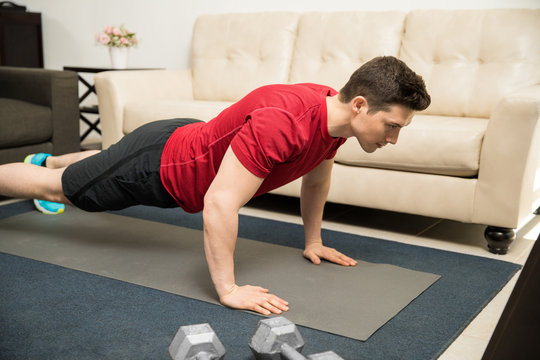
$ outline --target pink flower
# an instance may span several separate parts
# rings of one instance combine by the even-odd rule
[[[107,25],[104,30],[96,35],[96,39],[98,43],[110,47],[129,47],[138,45],[138,40],[136,39],[135,34],[126,29],[123,25],[116,27],[111,25]]]
[[[110,38],[107,34],[100,32],[97,36],[97,41],[102,44],[106,45],[110,40]]]

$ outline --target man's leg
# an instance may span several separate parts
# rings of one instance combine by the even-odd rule
[[[16,198],[37,199],[67,204],[70,204],[69,200],[64,196],[62,189],[62,175],[65,168],[52,169],[25,163],[9,163],[11,164],[0,165],[0,195]]]
[[[61,178],[64,171],[67,166],[93,155],[99,153],[99,151],[86,151],[56,156],[49,156],[46,160],[46,167],[36,165],[27,163],[13,163],[0,165],[0,194],[8,197],[19,198],[37,199],[66,204],[70,204],[69,200],[63,194]]]
[[[51,169],[64,168],[74,163],[84,159],[90,156],[98,154],[101,151],[97,150],[90,150],[86,151],[55,156],[51,156],[46,159],[46,167]]]

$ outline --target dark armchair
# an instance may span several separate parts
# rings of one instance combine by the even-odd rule
[[[72,152],[80,151],[79,132],[78,85],[76,72],[0,66],[0,164],[23,161],[27,154],[39,152],[44,152],[56,155]]]

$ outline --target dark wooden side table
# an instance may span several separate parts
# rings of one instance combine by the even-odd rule
[[[79,104],[82,104],[83,102],[89,95],[94,94],[97,96],[95,85],[82,77],[80,73],[93,73],[93,74],[106,71],[144,70],[156,70],[159,68],[137,68],[117,69],[109,68],[87,67],[65,66],[62,68],[65,70],[77,72],[79,81],[86,87],[86,91],[79,97]],[[99,115],[99,105],[87,106],[80,106],[80,119],[90,127],[81,135],[80,141],[82,142],[92,131],[94,131],[101,135],[101,131],[98,126],[100,122],[99,116],[93,122],[84,115],[87,114],[92,114]]]
[[[92,68],[84,67],[64,66],[63,70],[67,70],[77,72],[78,76],[78,80],[86,87],[86,91],[79,97],[79,104],[82,104],[85,99],[93,93],[97,95],[94,84],[89,82],[81,76],[81,73],[97,73],[112,70],[107,68]],[[79,110],[80,112],[79,116],[81,120],[90,127],[81,135],[80,141],[82,142],[92,131],[94,131],[101,135],[101,131],[98,127],[100,121],[99,116],[96,120],[92,121],[84,115],[89,113],[94,114],[99,114],[98,105],[92,106],[80,106]]]

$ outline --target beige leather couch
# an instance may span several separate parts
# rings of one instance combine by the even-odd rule
[[[271,83],[315,82],[333,86],[338,91],[355,69],[377,55],[396,55],[425,78],[433,103],[426,111],[415,116],[411,125],[402,131],[397,145],[384,148],[372,154],[365,154],[354,139],[349,139],[337,154],[329,201],[487,225],[486,236],[491,251],[505,254],[517,228],[540,206],[540,10],[421,10],[408,12],[264,13],[205,15],[198,18],[194,26],[190,69],[174,70],[107,72],[95,76],[105,148],[140,125],[154,120],[177,117],[191,117],[208,120],[230,104],[258,86]],[[299,180],[275,191],[280,194],[299,196]]]

